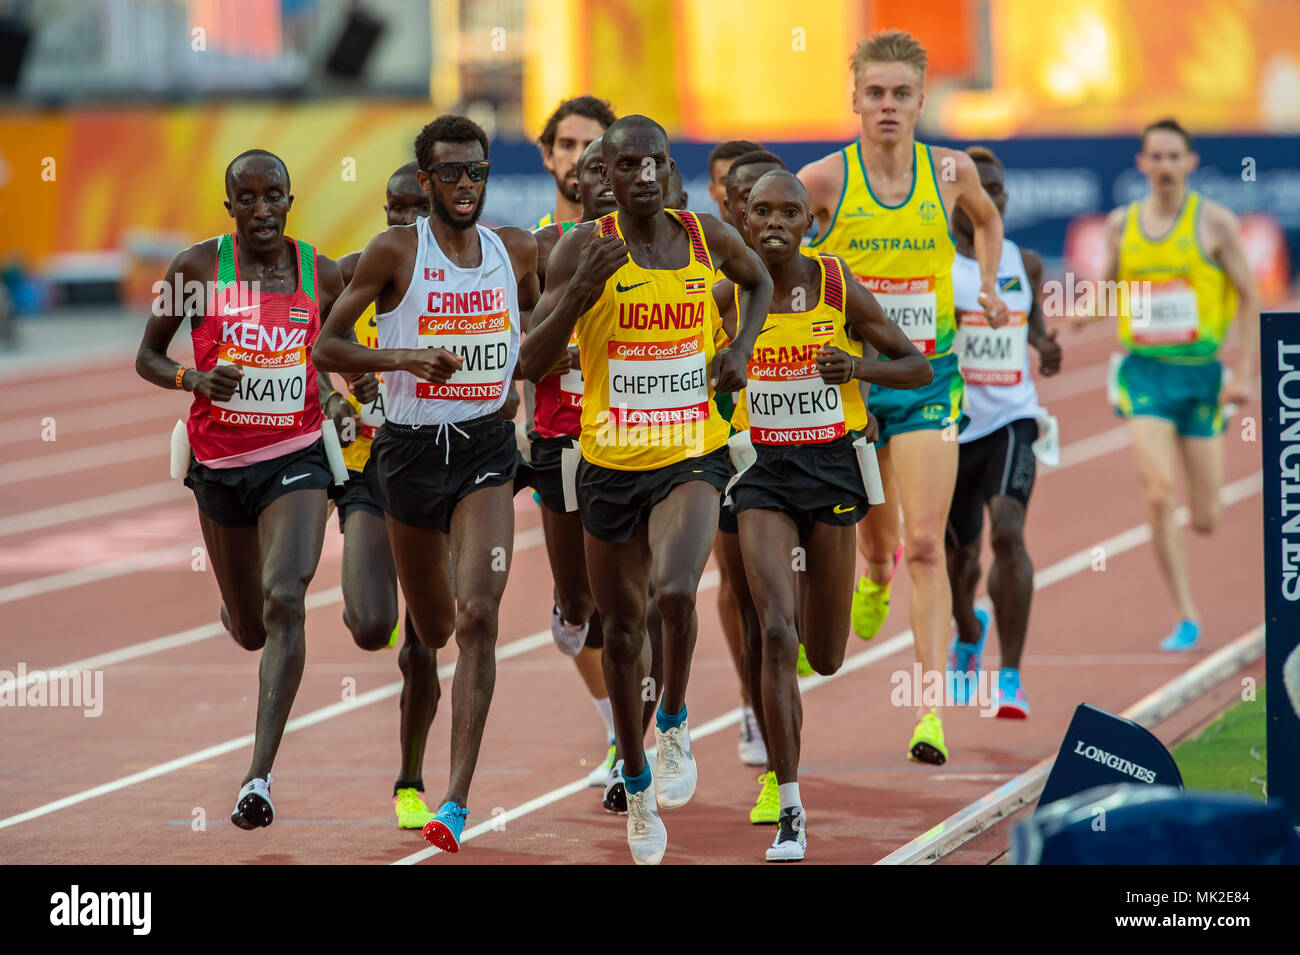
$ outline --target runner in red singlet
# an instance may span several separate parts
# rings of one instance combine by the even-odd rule
[[[262,652],[253,758],[230,819],[237,827],[251,829],[272,824],[275,811],[269,795],[270,772],[303,671],[305,594],[319,561],[326,519],[326,488],[332,480],[320,437],[322,416],[311,352],[322,321],[342,287],[337,265],[305,242],[285,236],[285,222],[293,200],[287,168],[279,158],[261,149],[238,155],[225,170],[226,208],[235,222],[235,233],[205,240],[179,253],[172,261],[137,356],[136,370],[145,380],[164,388],[180,388],[195,393],[187,428],[193,459],[185,482],[195,493],[205,543],[222,598],[222,619],[241,648]],[[189,318],[196,368],[185,368],[166,354],[184,318]],[[157,303],[178,301],[191,282],[205,283],[206,303],[177,315]]]

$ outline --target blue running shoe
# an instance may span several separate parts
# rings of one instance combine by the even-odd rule
[[[975,689],[983,647],[987,636],[990,617],[988,611],[982,608],[976,608],[975,613],[981,627],[978,641],[974,644],[964,643],[955,636],[950,648],[949,663],[949,681],[952,687],[953,703],[960,706],[970,705],[971,690]],[[957,674],[965,674],[966,678],[956,679]]]
[[[458,852],[465,819],[470,814],[468,810],[448,800],[440,807],[434,817],[423,827],[423,835],[431,844],[446,852],[453,853]]]
[[[1031,712],[1021,683],[1018,669],[1004,668],[999,672],[996,718],[1011,719],[1026,719]]]
[[[1162,640],[1160,646],[1163,651],[1189,651],[1195,648],[1199,640],[1201,628],[1199,624],[1185,618],[1178,625],[1172,633]]]

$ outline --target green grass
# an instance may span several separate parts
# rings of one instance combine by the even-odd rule
[[[1266,769],[1266,694],[1264,686],[1259,686],[1256,700],[1239,702],[1195,737],[1176,746],[1172,753],[1187,790],[1202,790],[1249,795],[1262,801]]]

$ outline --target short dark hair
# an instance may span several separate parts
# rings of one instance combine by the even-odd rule
[[[1003,164],[990,148],[980,145],[973,145],[966,148],[965,152],[969,155],[974,162],[979,163],[983,162],[991,164],[1004,171]]]
[[[609,102],[591,95],[584,95],[562,101],[548,119],[538,140],[539,144],[548,150],[553,148],[559,123],[570,115],[577,115],[597,121],[605,130],[616,121],[616,116]]]
[[[417,136],[414,143],[414,152],[416,165],[427,174],[431,173],[435,143],[464,143],[477,141],[481,144],[485,160],[489,155],[489,141],[486,133],[477,123],[465,116],[456,114],[444,114],[426,125]]]
[[[732,140],[721,143],[714,147],[709,156],[708,163],[708,170],[711,179],[714,163],[737,158],[747,153],[752,152],[762,151],[763,147],[756,143],[744,140]]]
[[[733,183],[738,175],[738,170],[748,165],[759,164],[771,164],[788,171],[786,164],[776,154],[760,149],[747,152],[737,157],[730,167],[725,180],[725,184],[729,185]]]
[[[606,154],[612,148],[617,149],[615,141],[624,133],[633,130],[653,131],[663,137],[666,147],[669,143],[666,130],[656,121],[646,116],[639,114],[631,114],[619,118],[606,129],[602,137],[603,150]]]
[[[410,178],[415,178],[419,169],[418,164],[414,162],[408,162],[393,172],[389,178],[388,183],[390,186],[395,181]]]
[[[1158,130],[1163,130],[1176,133],[1182,137],[1189,152],[1193,149],[1192,139],[1189,133],[1173,117],[1166,117],[1150,124],[1143,129],[1140,139],[1141,148],[1145,150],[1145,145],[1148,134]]]
[[[242,152],[231,160],[225,170],[224,181],[227,198],[231,198],[233,182],[233,170],[236,164],[247,157],[258,156],[268,157],[279,164],[285,175],[287,190],[291,190],[291,183],[287,166],[281,158],[265,149],[255,148]]]

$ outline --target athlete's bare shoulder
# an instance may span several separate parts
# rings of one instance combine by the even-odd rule
[[[536,272],[538,249],[537,240],[531,232],[525,229],[513,226],[503,226],[492,230],[499,237],[506,248],[517,276]]]
[[[350,282],[354,273],[361,256],[361,252],[357,251],[348,254],[337,260],[338,267],[342,281],[346,284]]]
[[[1200,201],[1202,220],[1218,233],[1227,230],[1236,231],[1239,227],[1238,219],[1232,211],[1224,205],[1202,196]]]
[[[172,271],[181,272],[186,279],[208,280],[216,266],[220,237],[213,237],[201,241],[179,252],[173,261]]]
[[[1125,204],[1114,208],[1107,214],[1104,225],[1104,234],[1108,242],[1118,243],[1129,206]]]
[[[712,243],[718,241],[725,241],[729,235],[739,236],[734,227],[720,219],[717,215],[705,212],[693,213],[699,222],[706,241]]]
[[[844,163],[841,152],[837,151],[803,166],[797,173],[797,177],[803,184],[809,195],[811,205],[813,214],[831,209],[837,201],[844,186]]]
[[[316,256],[316,268],[319,287],[323,293],[328,293],[331,298],[337,296],[345,283],[342,278],[339,263],[327,256],[318,252]],[[322,295],[322,305],[324,303]]]

